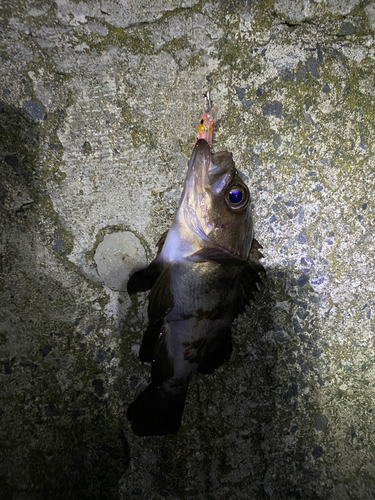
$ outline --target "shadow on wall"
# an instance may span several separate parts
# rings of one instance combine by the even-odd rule
[[[72,499],[112,499],[118,497],[118,482],[129,463],[129,446],[121,430],[113,396],[105,397],[103,385],[103,363],[99,364],[95,357],[102,319],[90,306],[87,289],[90,285],[77,271],[67,264],[61,237],[62,229],[45,189],[45,184],[39,159],[45,158],[48,150],[54,149],[41,123],[51,117],[38,116],[0,102],[0,203],[1,253],[0,356],[1,405],[0,446],[0,497],[13,500]]]
[[[319,397],[319,389],[324,383],[320,376],[322,369],[320,357],[322,351],[319,312],[321,297],[312,288],[307,274],[298,274],[290,268],[275,268],[267,268],[267,281],[259,299],[251,309],[249,316],[253,326],[248,346],[249,356],[245,362],[251,383],[249,397],[255,407],[255,413],[261,436],[260,444],[265,468],[262,482],[266,498],[274,499],[287,498],[295,499],[322,498],[320,479],[322,474],[322,461],[324,457],[324,450],[320,443],[321,433],[326,427],[326,421],[321,412]],[[237,330],[244,343],[247,332],[240,322]],[[329,493],[325,488],[323,497]]]

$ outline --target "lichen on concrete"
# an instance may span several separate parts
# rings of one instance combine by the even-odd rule
[[[375,292],[373,272],[375,204],[374,122],[375,10],[372,0],[289,1],[269,0],[200,1],[112,2],[58,0],[52,4],[28,0],[2,3],[0,118],[1,234],[0,371],[2,409],[0,432],[0,497],[14,500],[54,498],[247,499],[361,499],[374,497],[374,328]],[[267,277],[255,301],[233,326],[233,358],[210,376],[196,376],[191,382],[182,426],[177,436],[140,439],[133,436],[125,416],[126,407],[149,382],[149,367],[140,363],[137,356],[146,323],[147,294],[130,298],[125,289],[127,276],[137,263],[128,260],[115,280],[117,267],[126,254],[154,258],[158,239],[171,223],[183,186],[185,172],[207,88],[221,112],[215,125],[214,149],[231,151],[250,188],[257,240],[262,244]],[[119,242],[124,254],[111,254]]]

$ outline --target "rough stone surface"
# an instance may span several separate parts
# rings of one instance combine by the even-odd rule
[[[0,9],[0,239],[1,273],[0,300],[0,498],[15,500],[70,499],[270,499],[371,499],[375,497],[375,423],[375,279],[375,155],[375,3],[371,0],[128,1],[4,0]],[[251,189],[256,235],[264,250],[267,279],[259,295],[233,328],[234,350],[231,360],[210,376],[196,376],[191,382],[182,426],[177,436],[139,439],[132,434],[125,417],[126,407],[149,381],[149,367],[139,364],[137,353],[146,324],[147,296],[129,298],[123,284],[138,251],[149,261],[155,256],[155,243],[171,223],[180,195],[206,88],[221,111],[215,129],[214,148],[231,150]]]

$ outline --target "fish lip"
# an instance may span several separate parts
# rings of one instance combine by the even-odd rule
[[[212,162],[212,156],[211,149],[209,145],[205,139],[199,139],[195,145],[189,162],[188,168],[188,172],[195,170],[195,165],[198,168],[202,168],[202,163],[206,167],[204,170],[208,171]]]

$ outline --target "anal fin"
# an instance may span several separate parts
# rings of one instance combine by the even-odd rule
[[[149,324],[143,336],[142,341],[141,347],[139,353],[140,360],[143,362],[152,362],[155,357],[156,348],[161,333],[163,322],[162,318],[154,324]]]
[[[157,383],[161,383],[173,377],[174,373],[174,365],[173,360],[167,346],[165,333],[162,333],[159,337],[157,342],[151,367],[151,377],[153,381]]]

